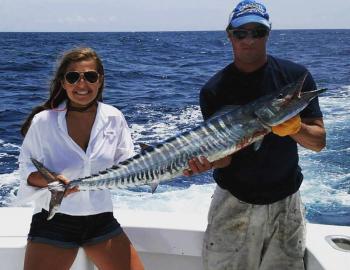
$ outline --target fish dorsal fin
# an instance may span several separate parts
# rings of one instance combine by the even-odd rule
[[[212,119],[220,116],[225,114],[229,112],[232,112],[236,110],[242,106],[239,105],[226,105],[222,107],[209,118],[205,121],[210,121]]]

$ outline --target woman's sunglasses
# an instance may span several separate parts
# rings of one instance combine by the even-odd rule
[[[70,71],[71,72],[67,72],[64,76],[65,81],[69,83],[70,84],[74,84],[78,83],[81,78],[82,77],[83,77],[85,81],[92,84],[97,82],[99,78],[99,73],[95,71],[88,71],[84,72]]]
[[[234,29],[228,30],[231,35],[235,38],[239,40],[242,40],[246,38],[250,35],[252,38],[257,39],[262,38],[268,35],[269,31],[267,28],[257,28],[255,29],[250,30],[242,29]]]

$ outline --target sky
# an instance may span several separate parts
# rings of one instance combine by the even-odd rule
[[[229,14],[239,1],[235,0],[0,0],[0,32],[28,32],[53,32],[57,31],[64,32],[90,32],[150,31],[180,31],[223,30],[227,24]],[[273,29],[350,29],[350,0],[261,0],[266,6],[270,15]]]

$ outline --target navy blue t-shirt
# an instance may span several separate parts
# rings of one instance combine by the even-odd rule
[[[255,151],[252,144],[232,155],[232,160],[229,166],[219,169],[215,169],[213,176],[219,186],[230,191],[235,197],[244,202],[255,204],[269,204],[280,200],[296,192],[300,187],[303,177],[298,161],[297,143],[289,136],[281,137],[269,132],[264,138],[259,150]],[[203,87],[200,94],[200,105],[204,119],[207,119],[222,107],[226,105],[244,105],[262,96],[272,92],[278,91],[288,84],[295,81],[307,72],[306,68],[296,63],[268,56],[267,62],[264,66],[252,73],[243,73],[238,70],[233,63],[227,66],[212,77]],[[303,118],[318,118],[322,117],[317,97],[310,102],[310,104],[299,114]],[[301,91],[308,91],[316,89],[316,84],[309,72]]]

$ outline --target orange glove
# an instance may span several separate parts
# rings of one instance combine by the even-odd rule
[[[276,126],[272,126],[272,132],[277,135],[283,137],[289,135],[296,134],[301,128],[301,119],[299,115],[296,115],[288,120]]]

